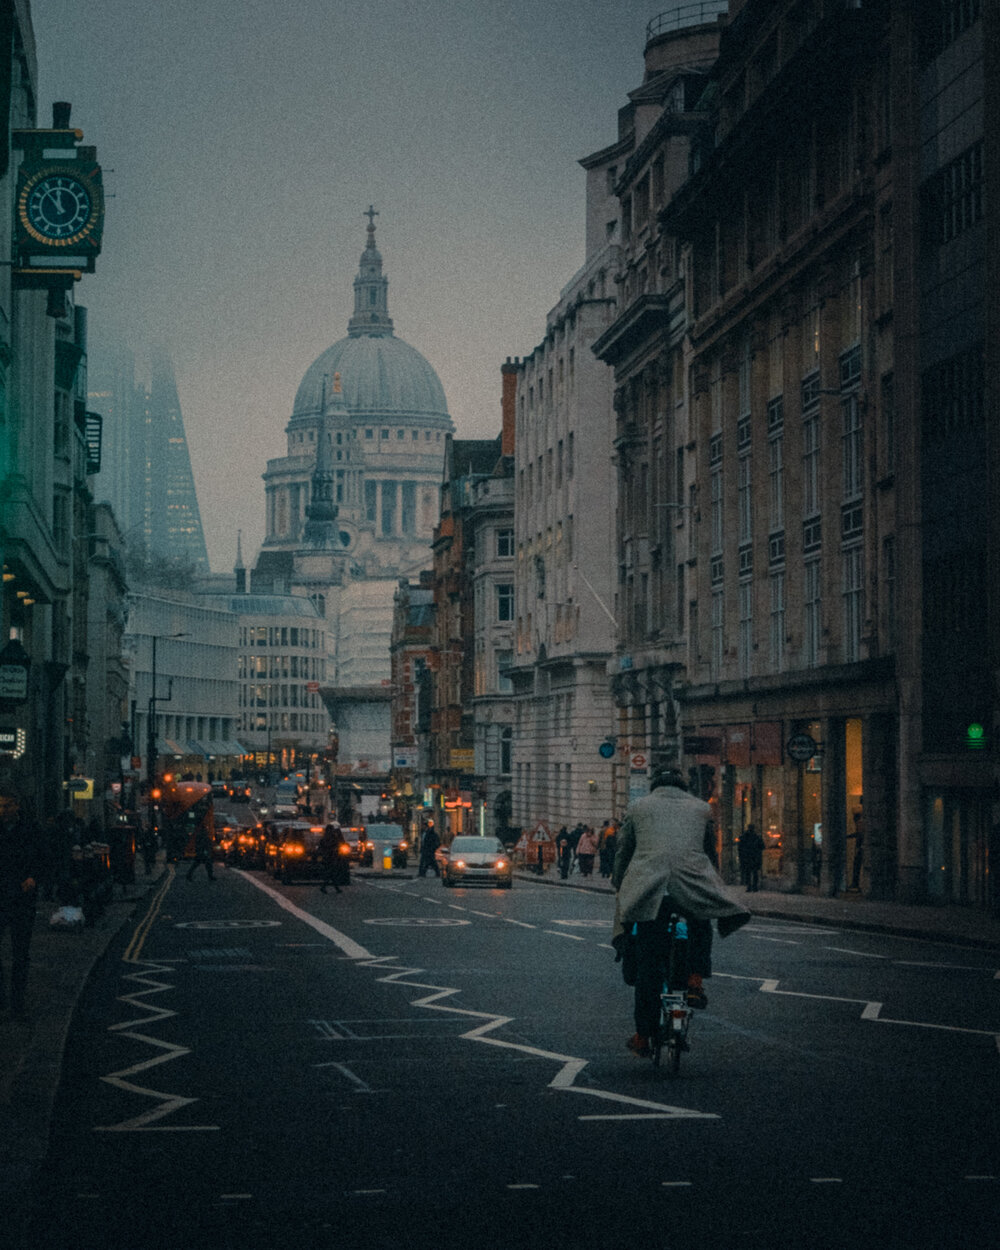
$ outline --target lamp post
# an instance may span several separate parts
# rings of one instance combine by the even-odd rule
[[[152,645],[151,681],[147,712],[147,759],[146,766],[149,795],[149,808],[148,815],[150,831],[154,829],[154,790],[156,786],[158,754],[156,746],[155,716],[157,703],[172,700],[172,678],[168,679],[168,695],[159,697],[156,692],[157,684],[157,648],[158,636],[153,634],[151,639]],[[164,637],[174,638],[189,637],[189,633],[181,631]]]

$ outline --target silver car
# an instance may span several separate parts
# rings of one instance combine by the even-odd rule
[[[508,889],[512,887],[512,867],[511,860],[502,843],[494,837],[458,836],[451,842],[446,860],[442,867],[442,884],[447,887],[482,883]]]

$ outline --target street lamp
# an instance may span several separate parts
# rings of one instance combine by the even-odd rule
[[[156,706],[158,702],[168,701],[172,700],[172,678],[168,679],[168,693],[165,697],[156,695],[157,681],[157,648],[158,636],[154,634],[151,639],[152,645],[151,681],[147,712],[147,754],[146,765],[149,794],[149,827],[153,829],[154,790],[156,786],[158,753],[156,746],[155,718]],[[182,631],[164,637],[173,638],[190,637],[189,633]]]

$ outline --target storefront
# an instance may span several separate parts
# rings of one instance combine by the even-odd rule
[[[693,787],[717,809],[720,865],[726,881],[740,882],[739,843],[744,831],[752,824],[764,841],[762,884],[769,889],[872,893],[887,897],[894,875],[895,847],[894,749],[891,718],[875,713],[853,716],[825,716],[684,725],[684,763]]]

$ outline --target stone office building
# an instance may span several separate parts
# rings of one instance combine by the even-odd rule
[[[675,542],[676,596],[672,614],[685,665],[673,681],[684,761],[711,780],[729,865],[741,830],[756,823],[769,845],[765,868],[791,885],[996,905],[988,864],[997,851],[992,794],[996,771],[998,641],[997,596],[997,446],[987,398],[995,387],[996,304],[986,300],[997,252],[984,215],[996,143],[983,128],[995,74],[996,14],[976,4],[813,5],[733,2],[712,76],[710,125],[694,136],[690,176],[648,227],[680,242],[686,272],[688,406],[670,444],[688,544]],[[650,338],[669,340],[649,321]]]

